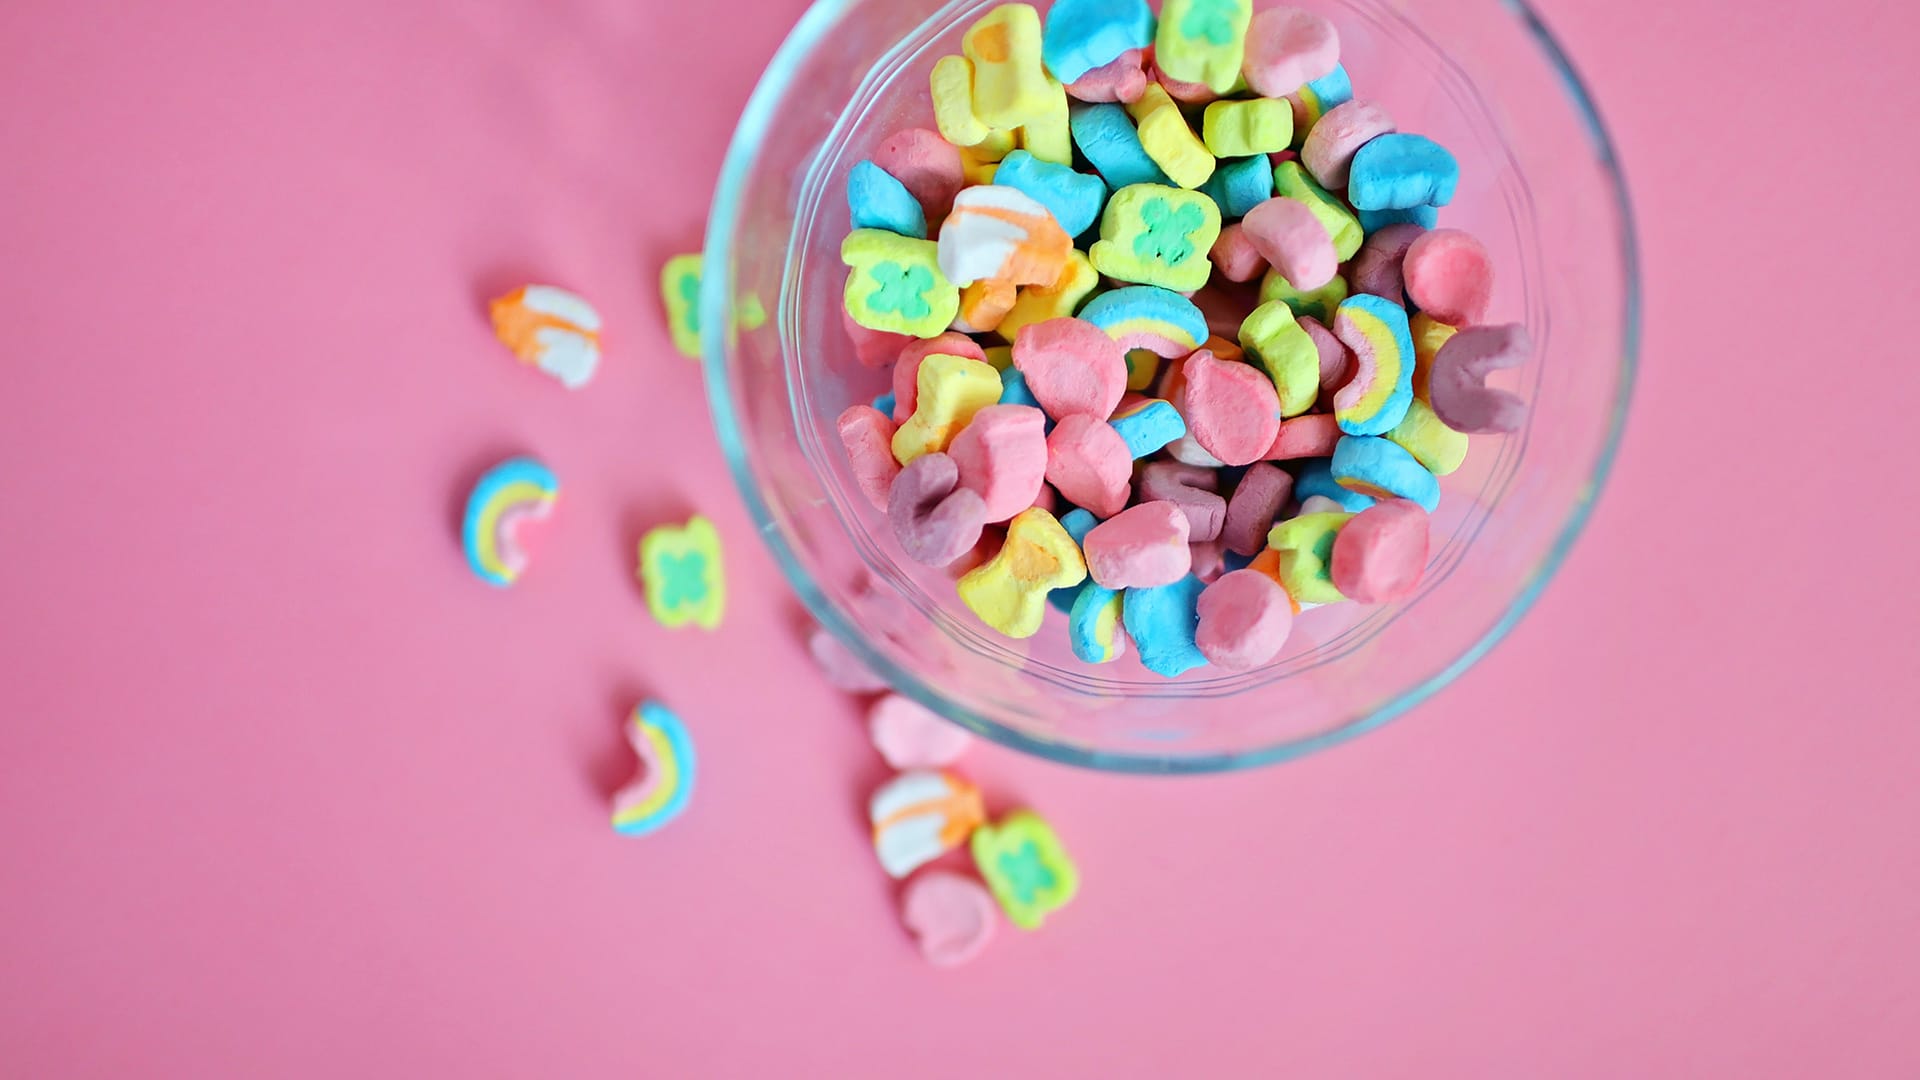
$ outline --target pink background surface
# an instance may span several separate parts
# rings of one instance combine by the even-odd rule
[[[1507,643],[1442,697],[1382,733],[1285,769],[1200,781],[1140,781],[1069,771],[987,748],[969,762],[997,807],[1030,802],[1055,820],[1085,873],[1082,899],[1040,935],[1009,934],[971,969],[930,971],[898,928],[858,814],[880,772],[851,703],[822,684],[799,648],[798,617],[725,481],[692,366],[668,355],[651,280],[660,260],[696,240],[732,120],[801,3],[775,0],[711,23],[714,6],[604,0],[266,4],[217,0],[117,6],[9,0],[0,15],[0,294],[7,298],[0,499],[0,1071],[10,1076],[1148,1076],[1909,1077],[1920,1074],[1920,729],[1910,471],[1918,374],[1901,299],[1914,267],[1912,13],[1852,0],[1728,20],[1714,2],[1544,5],[1600,94],[1635,184],[1647,257],[1648,339],[1639,403],[1613,487],[1559,582]],[[538,451],[566,478],[565,522],[524,587],[504,596],[467,577],[451,529],[466,484],[494,458]],[[589,392],[569,396],[504,359],[477,313],[481,298],[528,277],[579,284],[612,324],[611,360]],[[736,603],[717,639],[652,626],[628,575],[640,529],[699,507],[730,541]],[[630,770],[618,728],[639,694],[670,700],[695,727],[705,769],[689,816],[643,842],[607,830],[606,795]],[[716,679],[716,649],[755,677]]]

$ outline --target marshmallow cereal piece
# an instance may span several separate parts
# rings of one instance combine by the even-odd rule
[[[1271,301],[1258,306],[1240,325],[1238,337],[1248,361],[1265,370],[1276,392],[1280,416],[1293,417],[1306,413],[1318,400],[1320,388],[1320,354],[1314,340],[1296,319],[1291,308],[1282,301]]]
[[[1243,71],[1247,84],[1264,98],[1281,99],[1331,75],[1338,67],[1340,44],[1337,30],[1327,18],[1298,8],[1276,7],[1259,12],[1251,19],[1246,37]]]
[[[1185,358],[1209,337],[1205,317],[1192,301],[1175,292],[1151,286],[1134,286],[1109,291],[1093,298],[1080,312],[1080,318],[1099,327],[1129,351],[1143,349],[1163,358]]]
[[[1091,583],[1081,585],[1069,610],[1068,625],[1070,646],[1076,657],[1086,663],[1101,664],[1117,660],[1124,654],[1126,641],[1122,626],[1123,596],[1121,592]]]
[[[1294,613],[1291,597],[1277,581],[1258,570],[1244,569],[1219,577],[1202,592],[1197,605],[1198,621],[1195,636],[1196,646],[1212,665],[1229,672],[1250,671],[1270,661],[1283,647],[1291,631]]]
[[[923,957],[934,967],[946,968],[962,965],[977,957],[993,939],[999,922],[998,907],[992,895],[981,883],[958,873],[930,870],[912,877],[901,894],[901,921],[916,939]]]
[[[597,312],[580,296],[552,286],[528,285],[491,302],[490,311],[495,334],[523,363],[535,366],[558,380],[569,389],[578,389],[588,382],[599,365],[601,320]],[[698,356],[698,332],[694,333],[692,355]],[[694,276],[693,295],[698,295],[697,268]]]
[[[625,734],[640,764],[636,778],[615,794],[611,819],[614,830],[624,835],[637,836],[653,832],[680,816],[690,801],[696,777],[696,758],[693,742],[678,716],[663,706],[649,701],[637,706],[629,720]]]
[[[1070,903],[1078,891],[1079,873],[1050,825],[1037,814],[1022,810],[1011,814],[996,823],[981,825],[973,834],[970,847],[976,867],[1011,922],[1025,931],[1039,928],[1047,916]]]
[[[972,550],[980,540],[988,517],[985,503],[978,492],[959,487],[959,470],[953,459],[944,453],[921,454],[902,470],[890,490],[888,515],[895,537],[908,557],[924,565],[938,567],[950,565]]]
[[[1089,103],[1131,103],[1139,100],[1149,83],[1145,62],[1145,50],[1133,49],[1125,52],[1109,63],[1090,70],[1065,87],[1073,101]]]
[[[987,185],[968,188],[957,195],[954,207],[939,231],[938,264],[946,279],[962,287],[988,278],[1010,285],[1056,286],[1074,248],[1073,242],[1044,205],[1014,187]]]
[[[1109,200],[1101,218],[1100,238],[1088,252],[1092,265],[1102,274],[1119,280],[1181,292],[1196,290],[1206,285],[1212,271],[1208,256],[1221,228],[1220,209],[1203,194],[1155,184],[1137,184],[1120,189]]]
[[[1156,19],[1146,0],[1056,0],[1046,17],[1041,50],[1047,70],[1057,79],[1070,84],[1135,50],[1145,49],[1153,43]]]
[[[1042,59],[1043,28],[1036,8],[1026,3],[1003,3],[976,21],[962,38],[962,52],[973,66],[972,111],[979,120],[994,128],[1013,130],[1044,114],[1050,102],[1049,85],[1057,85],[1046,72]]]
[[[1138,503],[1090,530],[1083,545],[1088,573],[1094,583],[1108,589],[1148,588],[1172,584],[1188,574],[1191,568],[1188,519],[1180,505],[1165,500]]]
[[[887,508],[889,492],[901,468],[891,452],[891,440],[896,427],[889,417],[871,406],[855,405],[842,412],[837,420],[837,429],[848,455],[857,486],[872,505],[883,511]]]
[[[1337,275],[1322,288],[1306,291],[1297,289],[1275,269],[1267,273],[1262,280],[1259,299],[1261,303],[1279,301],[1286,304],[1298,319],[1314,319],[1323,324],[1331,322],[1339,304],[1349,295],[1351,290],[1347,278]]]
[[[1381,210],[1404,209],[1425,205],[1444,207],[1453,199],[1459,179],[1459,164],[1450,152],[1426,136],[1396,133],[1380,135],[1368,142],[1353,155],[1348,186],[1348,200],[1356,210]]]
[[[1164,400],[1131,394],[1124,398],[1109,420],[1109,424],[1121,435],[1131,456],[1136,460],[1149,456],[1173,442],[1186,436],[1188,428],[1175,406]]]
[[[1086,579],[1086,566],[1079,546],[1051,514],[1037,507],[1018,514],[1009,525],[1005,542],[993,559],[962,577],[957,584],[960,598],[984,623],[1011,638],[1022,639],[1034,636],[1041,624],[1050,590],[1076,586]]]
[[[1286,197],[1274,197],[1253,208],[1241,223],[1262,257],[1296,290],[1309,291],[1324,288],[1333,281],[1339,268],[1332,241],[1320,219],[1305,203]]]
[[[1236,158],[1273,153],[1287,149],[1292,137],[1293,113],[1289,103],[1271,98],[1262,98],[1249,101],[1219,101],[1207,106],[1203,114],[1203,140],[1208,150],[1218,158]]]
[[[1300,160],[1310,174],[1326,189],[1341,189],[1347,187],[1352,160],[1361,147],[1378,137],[1396,130],[1392,117],[1383,107],[1363,99],[1353,99],[1330,110],[1316,123],[1301,147]]]
[[[1415,396],[1401,423],[1384,436],[1407,451],[1424,467],[1436,477],[1448,475],[1460,469],[1469,451],[1470,439],[1467,434],[1455,431],[1441,422],[1428,403]]]
[[[1278,553],[1276,572],[1281,583],[1294,601],[1303,604],[1327,604],[1343,602],[1346,598],[1331,581],[1329,564],[1338,533],[1354,515],[1343,513],[1319,513],[1301,515],[1275,525],[1268,537],[1269,548]]]
[[[1377,499],[1402,498],[1418,503],[1429,512],[1437,510],[1441,494],[1437,479],[1408,451],[1385,438],[1347,435],[1341,439],[1331,460],[1331,470],[1336,481],[1346,488]]]
[[[954,764],[973,743],[974,737],[964,729],[901,694],[889,693],[877,699],[869,709],[867,717],[870,740],[885,761],[896,770],[937,769]]]
[[[895,879],[905,878],[914,870],[967,842],[986,817],[979,788],[954,774],[929,770],[902,772],[877,790],[868,804],[874,848],[884,870]]]
[[[1057,318],[1025,327],[1014,340],[1013,365],[1025,376],[1027,386],[1049,415],[1058,419],[1082,413],[1103,420],[1110,416],[1126,391],[1127,371],[1122,345],[1094,324],[1075,318]]]
[[[847,182],[847,192],[852,226],[856,229],[878,229],[917,239],[927,239],[927,223],[923,207],[902,182],[868,159],[854,165]]]
[[[675,349],[686,358],[699,359],[701,355],[699,303],[703,269],[703,255],[699,253],[676,255],[667,261],[661,272],[661,292],[668,318],[668,326]]]
[[[892,448],[896,459],[906,466],[925,453],[945,451],[954,436],[970,422],[977,411],[998,403],[1003,389],[999,373],[981,359],[935,353],[922,360],[916,375],[917,392],[914,410],[893,435]]]
[[[462,543],[471,572],[490,584],[502,587],[513,585],[531,562],[540,535],[550,521],[559,496],[559,482],[551,470],[533,458],[519,457],[502,462],[483,475],[469,496],[463,518]]]
[[[1052,287],[1030,286],[1019,289],[1014,305],[1000,321],[996,332],[1003,340],[1014,341],[1024,327],[1040,322],[1073,315],[1099,285],[1100,278],[1085,255],[1077,250],[1072,252],[1058,281]]]
[[[1453,430],[1473,434],[1497,434],[1519,431],[1525,424],[1528,406],[1512,392],[1485,385],[1485,379],[1491,372],[1520,367],[1534,350],[1532,342],[1523,325],[1471,327],[1453,336],[1441,347],[1434,360],[1429,390],[1433,409],[1440,421]]]
[[[1337,259],[1343,263],[1355,256],[1364,240],[1364,234],[1357,218],[1344,201],[1330,193],[1309,175],[1299,161],[1285,161],[1274,168],[1274,192],[1278,196],[1294,199],[1306,205],[1318,217],[1334,245]]]
[[[717,531],[706,517],[694,514],[684,526],[658,526],[644,534],[638,547],[639,573],[649,610],[654,619],[669,629],[691,624],[710,631],[718,627],[724,614],[726,591],[722,551]]]
[[[877,229],[857,229],[842,242],[842,260],[850,269],[845,292],[845,308],[859,327],[912,337],[933,337],[947,328],[959,312],[959,290],[941,270],[936,244]]]
[[[1357,294],[1340,303],[1333,327],[1334,334],[1355,354],[1355,375],[1335,394],[1334,405],[1341,429],[1349,435],[1380,435],[1400,424],[1411,400],[1414,351],[1405,309],[1376,295]]]
[[[947,453],[958,468],[958,486],[981,496],[986,523],[1004,522],[1029,507],[1040,497],[1048,458],[1046,415],[1039,408],[1014,404],[994,404],[981,409],[952,440]]]
[[[1152,588],[1135,588],[1126,590],[1123,603],[1123,624],[1136,649],[1143,667],[1170,679],[1209,663],[1194,643],[1198,621],[1197,602],[1206,585],[1196,577],[1189,575],[1171,584]]]
[[[1240,78],[1252,8],[1251,0],[1165,0],[1156,36],[1155,64],[1167,75],[1176,80],[1202,84],[1219,96],[1231,92]]]
[[[1249,467],[1228,499],[1221,536],[1227,550],[1239,555],[1250,557],[1256,555],[1265,547],[1267,533],[1292,493],[1293,477],[1278,466],[1262,462]]]
[[[914,128],[896,132],[875,149],[872,160],[875,165],[894,177],[910,191],[920,203],[928,222],[943,219],[950,211],[953,200],[966,183],[959,149],[936,131],[924,128]]]
[[[1133,456],[1122,435],[1104,420],[1091,415],[1078,413],[1064,417],[1047,437],[1048,461],[1045,478],[1063,498],[1104,518],[1111,517],[1126,506],[1132,473]]]
[[[1406,249],[1402,268],[1408,298],[1430,317],[1442,323],[1458,327],[1481,324],[1490,305],[1494,280],[1493,260],[1483,245],[1472,235],[1457,229],[1439,229],[1417,235]]]
[[[1330,572],[1334,586],[1348,598],[1361,603],[1387,603],[1408,597],[1417,587],[1425,570],[1430,541],[1428,512],[1408,500],[1387,499],[1358,514],[1341,529],[1332,549]]]

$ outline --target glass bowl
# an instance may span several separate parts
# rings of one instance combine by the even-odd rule
[[[1131,657],[1095,668],[1073,658],[1057,611],[1035,639],[1013,642],[987,629],[957,601],[952,574],[905,560],[884,520],[858,492],[836,432],[837,414],[888,389],[888,373],[861,367],[843,327],[840,243],[849,228],[843,185],[849,169],[896,129],[932,125],[926,90],[930,68],[994,0],[818,0],[782,47],[752,96],[729,150],[710,219],[701,310],[706,381],[719,439],[762,537],[812,615],[898,690],[990,740],[1065,763],[1123,772],[1186,773],[1237,769],[1291,759],[1379,726],[1434,694],[1496,645],[1538,597],[1585,523],[1614,456],[1635,378],[1639,285],[1631,210],[1614,152],[1588,94],[1557,44],[1525,4],[1492,0],[1306,0],[1340,27],[1344,62],[1360,95],[1384,104],[1403,130],[1427,134],[1452,149],[1463,167],[1459,195],[1440,218],[1481,238],[1500,272],[1490,322],[1524,322],[1539,348],[1535,361],[1507,376],[1532,405],[1528,428],[1508,437],[1476,437],[1466,466],[1444,479],[1427,577],[1412,598],[1387,606],[1338,605],[1303,613],[1283,654],[1262,670],[1231,675],[1204,668],[1171,682],[1146,672]],[[728,318],[761,308],[766,319]]]

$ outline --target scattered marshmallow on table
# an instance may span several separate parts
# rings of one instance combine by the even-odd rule
[[[874,848],[884,870],[895,879],[904,878],[918,868],[965,843],[986,818],[979,788],[953,773],[917,769],[899,774],[875,792],[868,806]]]
[[[724,566],[719,534],[709,519],[696,514],[682,526],[660,526],[649,530],[641,539],[638,549],[639,573],[650,614],[662,625],[671,629],[690,624],[711,631],[718,627],[724,614],[726,595]]]
[[[522,361],[558,379],[567,389],[579,389],[591,379],[600,361],[601,317],[587,301],[575,294],[552,286],[528,285],[491,302],[490,312],[496,336]],[[690,355],[698,355],[697,323]],[[698,273],[695,269],[693,296],[698,297]],[[684,339],[676,334],[676,346],[681,346]],[[685,310],[697,313],[697,304]]]
[[[975,865],[1010,921],[1023,930],[1038,929],[1047,916],[1070,903],[1079,889],[1079,871],[1049,823],[1037,814],[1022,809],[996,822],[981,825],[973,832],[970,846]]]
[[[675,348],[683,357],[699,360],[701,354],[699,304],[704,258],[700,253],[677,255],[667,260],[661,271],[661,292],[668,318],[668,325]]]
[[[696,777],[696,757],[692,740],[680,718],[665,706],[646,701],[635,709],[627,725],[627,738],[640,766],[634,780],[614,794],[612,824],[616,832],[631,836],[645,835],[661,828],[683,813],[690,801]]]
[[[889,693],[875,700],[868,710],[867,719],[870,741],[889,766],[899,770],[940,769],[957,761],[973,743],[973,735],[903,695]]]
[[[471,572],[490,584],[501,587],[512,586],[531,564],[537,545],[551,521],[559,499],[560,483],[551,469],[531,457],[515,457],[497,465],[481,477],[467,499],[462,524],[462,545]]]
[[[916,939],[923,957],[935,967],[952,967],[967,963],[978,956],[993,939],[998,926],[999,908],[992,894],[983,885],[963,875],[943,870],[928,870],[914,876],[903,889],[900,902],[902,923]]]

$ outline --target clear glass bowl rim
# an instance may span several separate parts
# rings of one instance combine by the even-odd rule
[[[1500,619],[1481,638],[1447,666],[1376,709],[1333,730],[1263,748],[1239,752],[1171,757],[1103,752],[1049,742],[957,707],[931,686],[872,648],[829,602],[777,529],[767,528],[773,518],[753,476],[735,413],[725,363],[730,303],[727,277],[710,260],[698,295],[704,380],[718,439],[737,488],[778,566],[811,615],[899,692],[992,741],[1054,762],[1108,772],[1169,775],[1236,771],[1293,760],[1384,726],[1445,688],[1500,643],[1533,606],[1559,570],[1586,525],[1611,474],[1618,453],[1638,374],[1641,333],[1641,282],[1636,220],[1616,148],[1586,83],[1535,10],[1523,0],[1491,0],[1516,19],[1555,72],[1576,116],[1587,126],[1599,165],[1614,195],[1619,216],[1623,282],[1621,379],[1610,413],[1606,439],[1591,476],[1555,540]],[[711,257],[730,251],[745,184],[776,107],[792,85],[804,59],[859,0],[815,0],[776,52],[747,103],[726,154],[711,209],[703,250]]]

